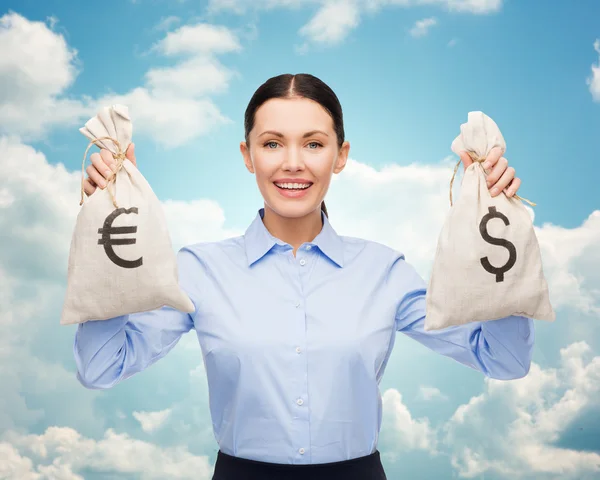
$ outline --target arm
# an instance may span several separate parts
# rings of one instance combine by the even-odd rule
[[[434,331],[424,331],[426,304],[426,285],[424,281],[412,266],[404,261],[403,257],[395,260],[393,268],[398,271],[393,274],[400,283],[401,300],[396,315],[396,329],[435,351],[483,373],[488,377],[503,380],[517,379],[526,376],[530,367],[535,335],[532,319],[520,316],[511,316],[495,320],[476,322]]]
[[[90,321],[78,325],[73,346],[73,350],[77,371],[77,378],[82,385],[91,389],[107,389],[138,372],[143,370],[167,354],[177,343],[183,334],[194,327],[193,317],[195,312],[189,314],[165,306],[155,310],[125,315],[106,320]],[[194,262],[194,255],[184,247],[177,254],[179,281],[180,286],[188,295],[195,306],[192,273]]]

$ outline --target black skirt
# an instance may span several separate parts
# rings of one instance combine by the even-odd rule
[[[387,480],[380,458],[380,454],[378,450],[367,456],[337,462],[316,464],[284,464],[270,463],[236,457],[224,453],[219,450],[217,456],[212,480],[334,480],[338,479],[351,480]]]

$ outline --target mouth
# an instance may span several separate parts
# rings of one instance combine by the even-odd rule
[[[273,182],[279,193],[283,197],[290,199],[299,199],[305,197],[308,193],[313,184],[312,182],[293,183],[289,183]]]
[[[279,190],[287,192],[300,192],[308,190],[313,184],[312,182],[306,183],[286,183],[272,182]]]

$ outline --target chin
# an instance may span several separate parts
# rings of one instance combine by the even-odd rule
[[[317,209],[320,209],[320,202],[317,204],[311,201],[300,200],[288,201],[278,199],[277,201],[268,201],[268,206],[281,217],[290,218],[300,218],[309,215]]]

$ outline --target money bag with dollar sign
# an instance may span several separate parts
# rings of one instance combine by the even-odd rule
[[[157,309],[165,306],[189,313],[194,312],[194,306],[188,295],[179,285],[177,257],[173,248],[161,204],[143,175],[124,154],[132,140],[132,124],[127,107],[122,104],[104,108],[79,131],[91,141],[83,156],[80,209],[72,237],[69,256],[67,289],[60,324],[65,325],[83,323],[92,320],[107,320],[118,316]],[[83,168],[89,148],[94,145],[109,150],[117,163],[117,172],[109,180],[105,189],[98,188],[84,201]]]
[[[424,330],[431,331],[473,322],[493,320],[515,315],[540,320],[554,321],[556,317],[549,299],[548,286],[543,271],[540,249],[530,215],[519,196],[507,197],[503,192],[495,197],[491,196],[482,164],[493,147],[499,147],[506,152],[505,141],[496,123],[481,111],[469,112],[467,123],[461,125],[460,134],[450,146],[455,154],[466,150],[474,161],[465,171],[458,200],[452,204],[452,181],[450,187],[450,199],[451,207],[440,234],[426,297],[426,316]]]

